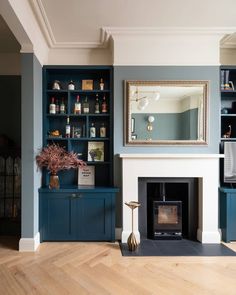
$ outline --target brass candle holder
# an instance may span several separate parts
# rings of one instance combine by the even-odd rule
[[[129,251],[134,251],[136,250],[138,245],[135,235],[133,231],[133,210],[141,205],[140,203],[135,201],[132,201],[128,203],[125,202],[125,203],[132,211],[132,231],[127,240],[127,243]]]

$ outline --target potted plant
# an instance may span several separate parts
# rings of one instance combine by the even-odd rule
[[[59,183],[58,172],[62,170],[65,170],[74,168],[74,169],[79,167],[80,166],[85,166],[86,164],[83,160],[79,159],[78,158],[78,154],[72,151],[70,152],[67,151],[62,147],[57,144],[50,144],[45,147],[44,146],[36,157],[36,163],[41,170],[44,166],[47,170],[49,170],[50,175],[49,188],[59,188]]]

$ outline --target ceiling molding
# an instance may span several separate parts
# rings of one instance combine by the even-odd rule
[[[152,36],[154,37],[158,35],[211,35],[220,36],[228,34],[232,34],[236,32],[236,27],[102,27],[103,31],[107,33],[107,38],[109,38],[109,36],[117,35],[121,35],[127,36],[131,35],[138,36]]]
[[[32,0],[30,1],[29,1],[40,27],[49,47],[53,49],[67,49],[74,48],[83,49],[102,48],[106,48],[108,44],[108,42],[107,33],[102,30],[101,29],[100,40],[99,42],[58,42],[55,37],[45,10],[43,4],[41,0]]]
[[[236,49],[236,33],[232,34],[230,34],[225,36],[221,41],[220,46],[221,48],[230,49]]]
[[[193,35],[202,35],[220,36],[222,39],[225,35],[227,38],[220,43],[222,48],[236,48],[236,39],[233,43],[230,36],[236,32],[236,27],[105,27],[101,28],[100,35],[100,40],[97,42],[81,42],[77,41],[63,42],[57,41],[54,34],[45,10],[42,0],[28,0],[31,6],[39,25],[39,26],[48,45],[52,49],[84,49],[105,48],[108,46],[110,37],[118,36],[151,37],[155,38],[161,35],[180,35],[184,36]]]

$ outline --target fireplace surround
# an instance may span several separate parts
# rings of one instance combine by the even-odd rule
[[[224,156],[218,154],[120,154],[120,158],[122,159],[122,189],[123,203],[133,201],[138,201],[138,178],[150,178],[154,177],[159,178],[170,178],[185,177],[198,179],[198,213],[197,236],[197,240],[203,243],[220,243],[221,237],[218,221],[218,197],[219,175],[219,158]],[[123,220],[122,243],[126,243],[131,230],[130,212],[128,210],[127,206],[123,205]],[[140,241],[139,221],[139,213],[137,209],[134,215],[134,232],[138,241]]]

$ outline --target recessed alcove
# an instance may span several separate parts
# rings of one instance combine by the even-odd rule
[[[138,178],[138,200],[143,205],[139,208],[139,212],[138,226],[141,238],[147,238],[156,239],[153,235],[154,216],[153,215],[153,206],[154,202],[159,201],[159,202],[163,201],[163,196],[166,202],[180,202],[182,206],[181,222],[182,224],[181,236],[188,239],[195,240],[197,239],[198,213],[198,178],[183,178],[179,177],[171,178],[157,178],[153,177],[151,178]]]

